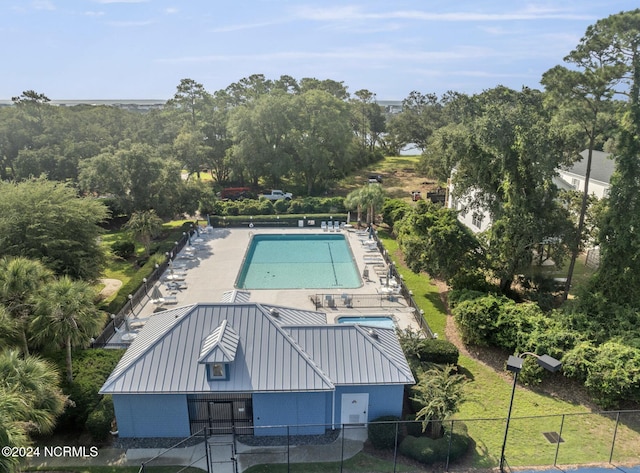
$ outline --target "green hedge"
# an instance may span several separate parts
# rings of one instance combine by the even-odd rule
[[[99,442],[105,441],[110,435],[112,423],[115,417],[113,402],[111,396],[105,395],[101,400],[93,411],[89,415],[85,424],[88,431],[91,435],[94,441]]]
[[[462,428],[456,423],[454,428],[454,432],[450,434],[450,426],[445,422],[445,432],[444,436],[437,439],[433,439],[428,437],[421,437],[407,436],[400,445],[399,449],[402,454],[410,458],[425,464],[431,464],[445,462],[448,455],[450,463],[462,458],[467,452],[472,441],[466,432],[466,428]]]
[[[368,426],[368,437],[373,446],[377,449],[390,449],[395,448],[397,427],[397,423],[400,419],[394,416],[382,416],[372,421]]]
[[[91,349],[74,352],[73,359],[74,382],[70,384],[65,381],[62,386],[65,394],[69,396],[69,405],[59,419],[56,427],[61,430],[78,431],[83,429],[91,412],[97,407],[103,397],[98,392],[124,353],[124,350]],[[65,371],[65,354],[63,350],[52,355],[51,359],[59,366],[60,373]]]
[[[265,215],[247,216],[243,215],[233,216],[210,216],[212,226],[221,227],[227,226],[234,227],[245,227],[250,223],[258,227],[262,226],[265,227],[282,226],[297,227],[300,220],[304,220],[305,227],[312,226],[308,224],[310,220],[314,221],[314,227],[320,227],[322,221],[328,221],[332,220],[336,221],[345,222],[347,218],[347,214],[337,213],[315,213],[317,214],[307,213],[309,214],[286,215]]]
[[[215,204],[215,213],[219,216],[263,216],[276,214],[283,215],[324,213],[329,214],[345,214],[346,210],[344,206],[344,198],[340,197],[323,198],[313,197],[296,198],[289,201],[283,199],[271,201],[264,198],[258,199],[248,199],[233,201],[221,201]]]

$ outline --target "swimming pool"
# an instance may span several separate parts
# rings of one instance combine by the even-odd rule
[[[242,289],[343,289],[360,287],[362,282],[348,243],[343,235],[305,234],[281,234],[277,235],[267,234],[261,235],[253,235],[236,282],[236,287]]]
[[[388,316],[363,316],[359,317],[349,316],[342,316],[337,319],[338,324],[358,324],[377,327],[386,328],[396,328],[396,324],[392,318]]]

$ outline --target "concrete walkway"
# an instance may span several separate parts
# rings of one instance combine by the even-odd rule
[[[338,462],[342,459],[348,459],[360,452],[367,437],[366,428],[362,427],[346,428],[344,438],[342,434],[332,443],[324,445],[308,445],[256,447],[237,442],[234,446],[232,435],[209,438],[211,471],[218,473],[234,473],[234,463],[237,462],[238,472],[242,472],[252,466],[260,464],[295,463]],[[75,466],[141,466],[145,461],[147,466],[162,466],[166,465],[191,466],[207,471],[207,462],[205,444],[203,442],[194,446],[173,449],[168,451],[162,448],[132,448],[127,450],[111,448],[100,449],[97,456],[84,458],[75,456],[45,458],[41,456],[30,460],[27,465],[32,468]]]
[[[145,298],[128,317],[129,326],[134,331],[142,327],[156,311],[197,303],[220,302],[225,292],[234,290],[236,279],[240,271],[251,237],[255,234],[271,234],[294,233],[313,234],[322,233],[321,229],[315,228],[213,228],[211,232],[192,239],[193,247],[185,247],[174,259],[173,276],[180,280],[175,283],[182,287],[169,292],[164,281],[173,274],[168,270],[154,287],[149,287],[149,296],[157,288],[163,296],[171,296],[170,303],[159,306],[152,303],[151,298]],[[377,295],[389,290],[384,279],[375,274],[373,260],[378,266],[382,256],[377,250],[373,251],[366,235],[352,231],[341,231],[349,243],[355,263],[361,276],[368,269],[369,279],[362,279],[360,287],[344,291],[354,295]],[[342,306],[317,309],[327,313],[327,323],[334,323],[341,316],[356,316],[379,315],[391,317],[400,329],[419,328],[411,307],[401,297],[383,307],[353,308]],[[333,291],[321,289],[265,290],[251,290],[250,301],[313,310],[317,310],[310,297]],[[125,334],[121,332],[114,335],[110,342],[119,344]]]

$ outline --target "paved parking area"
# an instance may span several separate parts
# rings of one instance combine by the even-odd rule
[[[128,317],[129,327],[133,330],[139,329],[157,311],[198,303],[220,303],[226,292],[236,289],[235,284],[252,235],[261,234],[303,233],[307,234],[322,233],[321,229],[315,228],[215,228],[192,239],[192,247],[186,246],[174,259],[173,270],[168,269],[158,283],[149,289],[149,298],[143,300]],[[377,295],[390,291],[385,282],[375,271],[374,260],[379,266],[382,255],[370,246],[371,241],[366,232],[344,231],[339,232],[344,235],[350,245],[354,260],[361,276],[367,271],[370,277],[362,279],[362,287],[345,291],[354,295]],[[387,307],[354,308],[342,307],[317,309],[327,313],[327,321],[332,324],[337,317],[344,315],[356,316],[383,315],[392,317],[400,329],[410,328],[418,329],[412,310],[400,296],[396,302]],[[311,299],[317,294],[335,292],[321,289],[292,289],[288,290],[250,290],[249,301],[312,310],[317,310]],[[154,304],[152,296],[158,290],[165,300],[163,305]],[[167,280],[174,278],[178,287],[171,290],[167,288]],[[111,343],[122,341],[122,336],[131,337],[119,332],[112,338]]]

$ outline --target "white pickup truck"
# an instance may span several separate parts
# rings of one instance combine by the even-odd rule
[[[258,197],[263,197],[269,200],[281,200],[279,199],[291,200],[293,196],[292,195],[291,193],[287,193],[282,191],[283,190],[271,190],[271,192],[269,193],[262,194]]]

